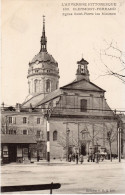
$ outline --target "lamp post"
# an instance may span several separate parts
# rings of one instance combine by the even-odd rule
[[[100,145],[98,143],[98,139],[96,142],[95,148],[96,146],[96,162],[99,163],[99,153],[98,148]]]
[[[67,150],[66,157],[66,161],[68,161],[69,149],[69,135],[70,131],[68,127],[66,130],[66,146]]]
[[[50,162],[50,125],[48,119],[47,122],[47,161]]]
[[[121,127],[119,127],[118,130],[118,161],[121,162]]]

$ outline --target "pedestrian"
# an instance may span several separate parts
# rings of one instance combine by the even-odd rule
[[[92,162],[95,162],[95,154],[93,152],[92,157]]]
[[[97,150],[96,157],[96,163],[99,163],[99,156],[100,158],[99,153]]]
[[[81,163],[82,165],[83,161],[83,155],[81,154],[79,158],[79,160]]]
[[[72,157],[73,162],[75,162],[75,152],[74,154],[73,152]]]
[[[31,162],[31,151],[30,150],[28,154],[28,158]]]
[[[77,152],[75,157],[76,159],[76,164],[78,164],[78,153]]]
[[[39,153],[37,156],[37,162],[39,162],[40,158]]]
[[[69,154],[69,162],[71,162],[72,154]]]
[[[87,160],[89,163],[90,157],[89,152],[87,156]]]

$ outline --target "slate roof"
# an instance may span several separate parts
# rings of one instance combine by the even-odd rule
[[[43,93],[38,94],[35,96],[34,96],[26,101],[22,103],[24,104],[20,105],[23,107],[21,108],[27,108],[28,107],[29,109],[31,103],[33,108],[34,108],[43,103],[49,101],[49,100],[54,98],[62,94],[61,90],[60,89],[56,89],[58,90],[55,90],[47,95],[46,95],[44,99],[43,97]]]
[[[16,144],[20,143],[24,144],[22,143],[28,144],[32,144],[30,143],[35,144],[36,143],[35,138],[33,136],[29,135],[15,135],[5,134],[1,134],[1,143],[18,143]]]
[[[30,63],[35,63],[36,61],[43,62],[48,62],[57,64],[57,63],[53,57],[52,55],[51,55],[47,52],[40,52],[36,55],[35,56]]]
[[[37,103],[42,100],[40,99],[43,99],[43,93],[39,93],[41,94],[38,94],[34,96],[33,96],[27,100],[22,103],[21,107],[23,108],[28,107],[29,109],[31,103],[33,108],[36,104]]]
[[[36,106],[40,105],[44,103],[48,102],[48,101],[60,96],[62,94],[63,94],[62,90],[60,89],[58,89],[50,93],[42,100],[38,103],[37,104]]]

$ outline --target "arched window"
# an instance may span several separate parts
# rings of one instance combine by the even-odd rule
[[[31,92],[30,87],[31,85],[30,84],[32,83],[28,82],[29,86],[29,94]]]
[[[46,81],[46,92],[50,92],[51,83],[49,79]]]
[[[53,133],[53,141],[57,141],[57,132],[56,129]]]
[[[56,89],[58,89],[58,82],[56,82]]]
[[[34,92],[39,92],[39,81],[36,79],[34,82]]]

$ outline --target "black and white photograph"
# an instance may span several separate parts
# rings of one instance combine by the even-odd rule
[[[1,0],[1,92],[0,101],[1,117],[1,193],[3,194],[125,194],[125,0],[36,0]]]

